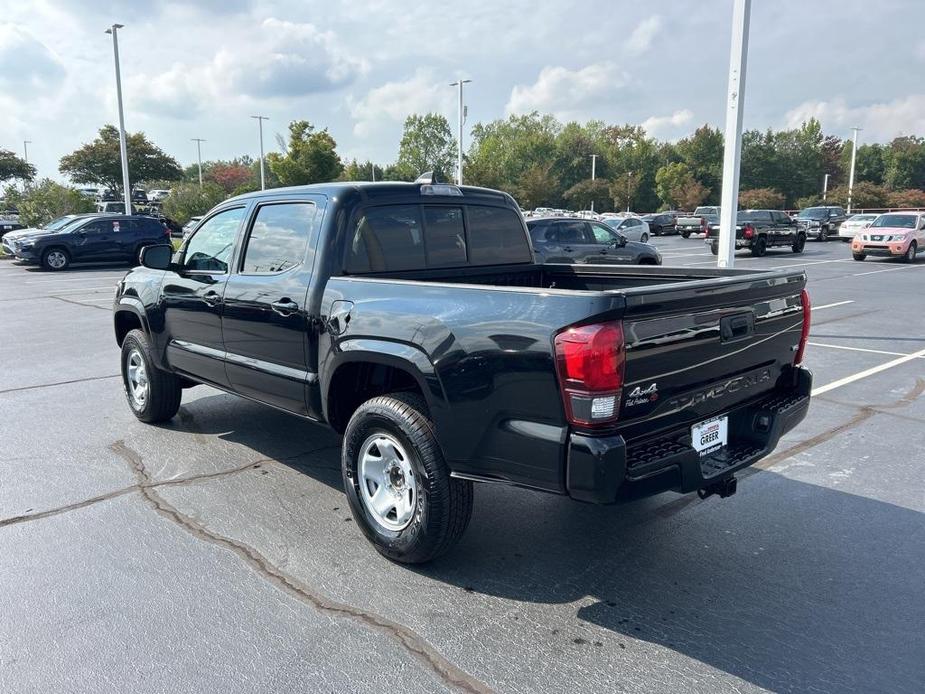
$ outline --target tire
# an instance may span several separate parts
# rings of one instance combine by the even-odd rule
[[[710,248],[711,252],[714,256],[718,256],[718,244],[710,244]]]
[[[47,249],[42,255],[42,267],[47,270],[52,271],[61,271],[66,269],[70,264],[71,259],[67,249],[56,247]]]
[[[751,254],[755,257],[762,257],[766,255],[767,249],[767,241],[765,237],[759,236],[755,241],[751,248]]]
[[[866,258],[866,254],[862,253],[853,253],[852,256],[855,261],[864,261]]]
[[[648,243],[649,239],[649,238],[648,234],[644,233],[641,236],[640,241],[643,243]]]
[[[691,233],[688,231],[683,231],[679,233],[681,234],[682,238],[687,239],[690,237]]]
[[[797,254],[802,253],[805,247],[806,238],[804,234],[799,234],[791,247],[793,253]]]
[[[829,238],[828,235],[828,228],[824,226],[820,228],[818,239],[819,242],[827,242]]]
[[[175,416],[179,408],[182,396],[182,385],[179,377],[156,367],[152,355],[151,347],[147,337],[143,331],[135,329],[128,333],[122,344],[121,367],[123,386],[129,406],[136,418],[147,423],[164,422]]]
[[[917,245],[916,241],[912,241],[906,253],[902,258],[902,262],[907,263],[914,263],[916,258],[917,250]]]
[[[357,409],[347,425],[342,451],[342,473],[347,498],[354,519],[367,538],[381,554],[393,561],[409,564],[426,562],[446,552],[459,540],[469,523],[473,505],[472,482],[451,478],[423,398],[415,393],[394,393],[369,399]],[[382,486],[389,497],[380,500],[381,511],[375,511],[375,499]],[[380,470],[382,465],[390,466],[384,473]]]

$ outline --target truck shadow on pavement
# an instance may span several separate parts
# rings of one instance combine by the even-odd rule
[[[641,641],[654,643],[770,691],[916,691],[925,677],[925,601],[920,594],[925,583],[925,514],[872,499],[791,479],[765,470],[743,481],[735,498],[700,500],[668,494],[624,505],[604,507],[582,504],[562,497],[495,485],[477,485],[475,509],[469,529],[456,549],[432,563],[407,569],[460,590],[459,609],[466,609],[467,594],[478,593],[524,604],[510,608],[512,616],[531,609],[528,628],[549,628],[549,638],[568,637],[570,647],[616,649],[628,658],[653,658],[652,653],[633,653]],[[338,435],[263,406],[220,394],[187,403],[174,427],[242,444],[340,491],[341,487]],[[558,609],[536,627],[535,605],[564,606],[577,603],[573,619]]]

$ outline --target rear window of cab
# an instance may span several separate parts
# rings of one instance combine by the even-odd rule
[[[368,207],[362,211],[350,234],[345,267],[348,273],[356,274],[436,268],[494,265],[532,262],[532,256],[524,230],[522,217],[511,208],[462,204],[437,204],[431,205],[407,204]]]

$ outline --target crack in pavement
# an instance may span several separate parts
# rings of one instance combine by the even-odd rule
[[[114,378],[120,378],[122,374],[113,374],[115,375],[96,376],[57,382],[17,387],[0,390],[0,394],[4,394],[14,392],[29,391],[29,390],[67,385],[92,381],[109,379]]]
[[[158,514],[176,524],[197,538],[231,551],[258,572],[264,579],[320,612],[331,616],[350,619],[393,638],[412,655],[422,662],[447,685],[460,690],[479,694],[492,691],[489,687],[448,660],[424,639],[409,628],[388,618],[355,606],[333,600],[316,591],[278,568],[256,549],[244,543],[211,530],[202,523],[182,512],[164,499],[149,478],[142,457],[122,440],[117,440],[109,448],[127,462],[136,478],[136,487],[148,503]]]
[[[70,299],[57,295],[50,295],[45,298],[52,298],[60,300],[67,303],[76,305],[84,307],[88,307],[103,310],[109,312],[113,310],[111,306],[100,306],[93,304],[89,304],[85,303],[75,300]]]

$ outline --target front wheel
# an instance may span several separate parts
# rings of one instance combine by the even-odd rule
[[[346,429],[342,451],[342,471],[345,489],[353,517],[367,538],[381,554],[392,560],[403,563],[424,563],[444,553],[459,540],[469,523],[473,504],[472,482],[451,478],[423,398],[414,393],[394,393],[369,399],[355,411]]]
[[[649,238],[648,234],[644,233],[643,233],[640,238],[641,243],[648,243],[649,239]]]
[[[907,251],[903,257],[903,262],[908,263],[913,263],[915,260],[917,252],[917,243],[914,241],[912,241]]]
[[[866,258],[866,254],[862,253],[853,253],[852,256],[855,261],[863,262]]]
[[[751,248],[751,252],[753,256],[758,257],[762,257],[766,254],[767,250],[767,240],[762,236],[757,238]]]
[[[711,252],[714,256],[718,256],[718,244],[710,244],[710,248]]]
[[[821,227],[819,232],[818,239],[821,242],[828,242],[828,227]]]
[[[62,248],[53,248],[46,251],[42,256],[42,265],[46,270],[55,271],[60,271],[66,269],[70,263],[70,256],[68,252]]]
[[[140,420],[147,423],[154,423],[168,420],[175,416],[179,408],[182,396],[182,385],[178,377],[155,366],[152,356],[152,349],[144,332],[136,329],[129,331],[122,344],[121,367],[124,390],[129,405],[134,415]]]
[[[805,247],[806,237],[802,234],[798,234],[797,238],[791,246],[793,253],[797,254],[802,253]]]

